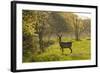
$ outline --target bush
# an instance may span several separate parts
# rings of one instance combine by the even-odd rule
[[[38,46],[37,42],[38,44],[37,37],[35,37],[32,35],[23,35],[23,62],[28,62],[29,61],[30,62],[32,58],[32,54],[35,54],[39,49],[38,50]]]

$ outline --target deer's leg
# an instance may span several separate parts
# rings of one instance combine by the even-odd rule
[[[62,48],[60,46],[60,50],[62,53]]]
[[[69,53],[72,53],[72,49],[70,47],[71,52]]]
[[[63,55],[63,48],[60,48],[60,49]]]
[[[60,48],[60,51],[62,51],[62,48]]]
[[[63,55],[63,51],[64,51],[62,47],[60,47],[60,48],[62,52]]]

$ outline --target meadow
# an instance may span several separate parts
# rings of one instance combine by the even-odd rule
[[[44,52],[40,54],[36,53],[37,54],[31,54],[33,53],[28,54],[28,55],[25,59],[24,57],[24,62],[39,62],[54,61],[62,61],[77,60],[86,60],[91,59],[91,50],[90,47],[91,49],[90,44],[90,40],[85,39],[81,39],[80,41],[71,40],[73,43],[72,44],[72,49],[73,51],[70,55],[70,50],[68,48],[64,48],[64,50],[63,55],[61,50],[59,44],[56,40],[57,39],[52,39],[55,41],[54,44],[50,45],[49,47],[45,48],[45,52]],[[71,41],[69,40],[71,39],[66,38],[68,39],[64,38],[61,40],[66,41]]]

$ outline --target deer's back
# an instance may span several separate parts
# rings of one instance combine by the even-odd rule
[[[71,48],[72,44],[72,42],[60,42],[61,49],[62,48]]]

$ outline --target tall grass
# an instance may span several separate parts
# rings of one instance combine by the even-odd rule
[[[66,41],[72,41],[73,42],[72,46],[72,50],[73,50],[72,54],[70,54],[70,50],[67,48],[65,48],[63,53],[63,55],[59,45],[60,44],[56,41],[55,40],[54,38],[53,40],[56,42],[48,47],[44,48],[45,50],[45,52],[38,54],[39,53],[33,54],[31,52],[31,55],[30,60],[26,60],[23,62],[39,62],[54,61],[60,61],[75,60],[84,60],[91,59],[91,54],[90,50],[91,52],[90,42],[91,40],[82,39],[81,41],[77,41],[69,39],[64,38],[61,40]]]

